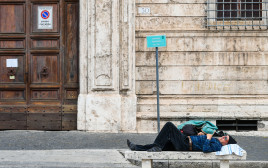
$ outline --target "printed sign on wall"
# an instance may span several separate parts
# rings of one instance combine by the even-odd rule
[[[51,6],[38,6],[38,29],[53,29],[53,7]]]

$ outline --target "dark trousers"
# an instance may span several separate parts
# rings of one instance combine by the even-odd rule
[[[188,151],[189,149],[189,141],[187,137],[181,133],[173,123],[169,122],[167,122],[161,130],[159,134],[157,136],[153,144],[143,145],[136,145],[136,150],[139,151],[146,151],[155,146],[161,147],[160,148],[164,151]]]

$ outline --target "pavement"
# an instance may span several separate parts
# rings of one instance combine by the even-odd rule
[[[80,168],[102,168],[106,167],[113,168],[132,168],[139,167],[124,158],[124,151],[128,150],[126,143],[126,139],[129,139],[135,143],[140,144],[145,144],[152,143],[157,134],[115,133],[93,133],[78,131],[19,131],[0,131],[0,168],[17,168],[24,167],[31,168],[41,167],[50,168]],[[253,167],[268,167],[268,132],[231,132],[234,136],[240,146],[247,151],[247,165],[253,164]]]

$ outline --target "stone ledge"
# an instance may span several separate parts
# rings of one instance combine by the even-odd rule
[[[166,113],[168,112],[162,113],[160,111],[160,115],[161,119],[168,120],[181,119],[185,120],[186,119],[207,119],[211,120],[220,119],[242,119],[261,120],[268,120],[268,116],[267,114],[259,115],[254,116],[254,113],[252,116],[250,115],[237,114],[233,113],[227,113],[209,112],[172,112]],[[140,119],[146,120],[157,119],[157,112],[137,112],[137,118]]]
[[[139,160],[144,159],[163,160],[161,159],[176,160],[246,160],[247,153],[244,151],[242,157],[235,155],[222,155],[220,156],[216,155],[216,152],[207,153],[199,152],[175,152],[169,151],[159,152],[155,152],[137,151],[126,151],[125,154],[125,158],[130,159]]]

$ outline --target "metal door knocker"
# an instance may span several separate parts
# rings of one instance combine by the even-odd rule
[[[16,72],[16,69],[12,67],[10,68],[8,68],[8,70],[7,75],[10,76],[15,76]]]
[[[48,68],[45,66],[44,66],[41,71],[40,73],[41,77],[45,77],[44,78],[48,77],[49,73],[48,72]]]

